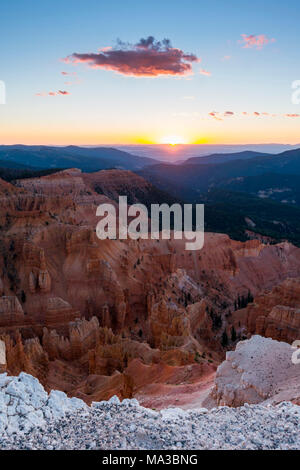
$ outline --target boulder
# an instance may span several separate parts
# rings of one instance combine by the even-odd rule
[[[294,349],[287,343],[275,341],[269,338],[264,338],[255,334],[250,340],[243,341],[238,343],[235,351],[228,352],[226,356],[226,360],[218,367],[214,387],[210,395],[216,400],[218,405],[237,407],[246,404],[255,404],[263,402],[269,402],[274,404],[289,400],[296,403],[300,402],[300,368],[298,364],[294,364],[292,360]]]

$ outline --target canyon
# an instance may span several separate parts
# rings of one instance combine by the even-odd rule
[[[108,202],[117,206],[119,195],[126,195],[131,203],[161,203],[170,201],[167,195],[158,190],[143,178],[129,171],[105,170],[94,173],[84,173],[77,169],[68,169],[47,176],[19,180],[11,184],[0,180],[0,371],[13,375],[25,372],[37,378],[48,392],[55,389],[65,392],[68,396],[80,398],[90,405],[94,401],[107,400],[116,394],[120,399],[136,397],[143,406],[160,409],[172,405],[187,407],[215,400],[233,406],[244,403],[248,397],[230,401],[216,380],[217,370],[228,352],[234,349],[237,343],[257,335],[290,344],[300,336],[300,249],[287,242],[272,244],[256,239],[240,242],[218,233],[205,233],[205,247],[197,252],[185,251],[185,240],[99,240],[96,235],[96,209],[99,204]],[[300,394],[291,398],[296,403]]]

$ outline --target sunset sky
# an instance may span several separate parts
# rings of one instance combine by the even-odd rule
[[[5,81],[7,94],[6,105],[0,105],[0,144],[91,144],[186,143],[266,143],[275,142],[296,144],[300,142],[300,105],[291,104],[292,82],[300,79],[300,5],[298,0],[253,0],[247,3],[234,0],[175,0],[127,1],[75,0],[17,0],[13,2],[5,0],[1,1],[0,60],[0,80]]]

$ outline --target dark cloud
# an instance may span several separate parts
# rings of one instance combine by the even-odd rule
[[[172,47],[170,40],[157,41],[152,35],[147,38],[143,38],[137,43],[133,45],[119,40],[114,48],[108,47],[101,49],[96,53],[74,53],[63,60],[67,63],[85,63],[93,68],[99,68],[113,71],[125,75],[141,77],[154,77],[164,75],[182,76],[192,73],[192,63],[200,61],[196,55],[185,53],[180,49]]]

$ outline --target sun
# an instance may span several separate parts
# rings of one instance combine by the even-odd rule
[[[170,146],[182,145],[186,143],[184,138],[180,136],[172,135],[174,136],[167,136],[162,139],[161,142],[163,144],[172,145]]]

